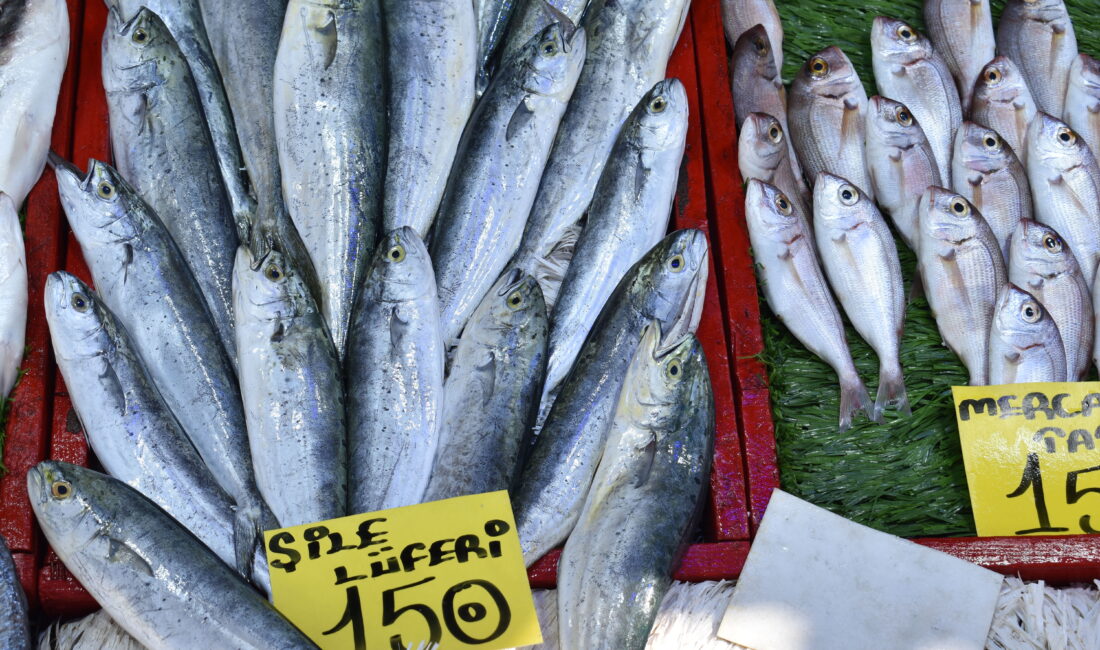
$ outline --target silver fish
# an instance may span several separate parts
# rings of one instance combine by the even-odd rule
[[[956,136],[952,161],[952,187],[978,209],[988,223],[1001,247],[1005,260],[1009,259],[1009,241],[1020,220],[1032,218],[1032,199],[1026,171],[1007,142],[994,131],[973,122],[963,122]]]
[[[27,472],[27,485],[31,506],[47,539],[62,561],[111,617],[139,642],[149,648],[313,648],[317,647],[197,540],[192,534],[134,489],[117,480],[89,469],[55,461],[44,461]]]
[[[504,269],[517,248],[538,190],[538,178],[543,174],[553,141],[585,59],[586,33],[578,29],[568,41],[563,27],[556,23],[535,36],[516,57],[506,62],[476,107],[463,136],[436,224],[431,249],[438,284],[444,340],[450,346],[458,337],[467,319]]]
[[[872,96],[867,116],[866,155],[871,183],[879,203],[890,217],[906,245],[915,250],[918,238],[918,217],[917,204],[926,187],[943,184],[936,160],[921,125],[904,104],[879,96]]]
[[[1070,249],[1055,230],[1029,219],[1022,219],[1013,235],[1008,270],[1010,282],[1027,291],[1042,304],[1058,327],[1065,349],[1068,381],[1079,381],[1088,367],[1093,344],[1094,315],[1090,289]]]
[[[0,192],[0,399],[6,398],[18,379],[18,370],[25,351],[25,339],[28,308],[28,282],[26,254],[18,210],[11,197]]]
[[[688,129],[688,99],[682,84],[675,78],[658,83],[641,101],[624,126],[608,161],[589,210],[585,229],[578,240],[573,259],[582,263],[570,266],[562,282],[560,298],[552,311],[547,373],[542,395],[539,424],[543,421],[561,384],[572,367],[596,319],[620,280],[637,261],[658,243],[667,231]]]
[[[792,83],[788,100],[788,116],[789,132],[804,172],[808,178],[816,178],[817,174],[824,171],[849,179],[873,198],[873,191],[865,160],[865,125],[868,99],[859,77],[846,56],[838,47],[832,46],[814,55],[801,69]]]
[[[389,122],[388,155],[382,215],[383,233],[407,225],[425,237],[437,212],[464,127],[474,104],[477,69],[477,53],[473,45],[477,39],[477,23],[473,6],[467,2],[454,3],[437,0],[385,0],[383,7],[386,29],[389,78],[388,108]]]
[[[1095,336],[1096,332],[1100,331],[1100,310],[1095,307],[1100,304],[1100,274],[1098,274],[1098,278],[1094,279],[1094,283],[1091,288],[1092,303],[1094,307],[1093,311],[1094,315],[1093,328],[1094,333],[1093,354],[1092,358],[1095,366],[1100,368],[1100,336]]]
[[[50,145],[55,114],[62,77],[67,64],[70,32],[68,3],[63,0],[21,0],[17,2],[4,2],[0,18],[0,103],[6,117],[0,121],[0,192],[6,193],[19,209],[42,174]]]
[[[265,508],[255,485],[238,383],[231,362],[220,341],[199,290],[182,255],[153,211],[111,166],[92,160],[87,174],[58,158],[52,156],[61,202],[94,279],[99,296],[126,329],[153,382],[215,478],[237,505],[235,540],[238,544],[238,558],[250,556],[253,542],[258,542]]]
[[[746,189],[745,210],[748,229],[758,273],[769,308],[809,350],[833,367],[837,373],[841,388],[840,427],[842,431],[850,427],[853,415],[860,410],[872,415],[872,405],[866,389],[855,368],[846,340],[840,314],[829,290],[812,241],[812,233],[806,231],[804,224],[805,218],[795,213],[793,204],[778,188],[751,178]]]
[[[1100,169],[1086,142],[1064,123],[1044,113],[1039,113],[1029,128],[1027,137],[1028,159],[1027,172],[1034,202],[1035,219],[1055,229],[1068,243],[1078,262],[1087,284],[1091,286],[1100,256]]]
[[[236,358],[232,316],[231,275],[238,234],[230,201],[220,174],[218,159],[189,66],[164,22],[148,9],[142,8],[124,25],[115,10],[110,11],[103,41],[103,82],[110,116],[111,148],[117,169],[152,207],[182,251],[209,308],[220,337],[231,358]]]
[[[773,0],[722,0],[722,14],[724,30],[727,41],[733,46],[743,34],[757,25],[761,25],[766,29],[769,41],[775,45],[775,61],[777,69],[782,69],[783,59],[783,46],[784,34],[781,20]]]
[[[923,13],[929,36],[936,50],[943,58],[955,79],[964,113],[968,111],[975,82],[983,67],[995,54],[995,41],[989,0],[925,0],[923,7]]]
[[[1068,75],[1065,105],[1062,116],[1063,120],[1081,136],[1083,137],[1093,152],[1100,151],[1100,61],[1082,52],[1075,58]]]
[[[989,332],[992,324],[998,292],[1007,283],[1007,273],[999,242],[981,214],[962,196],[943,188],[929,187],[921,197],[919,211],[920,238],[918,248],[918,267],[932,312],[941,335],[949,348],[958,356],[969,371],[971,385],[988,385]]]
[[[930,41],[909,25],[899,20],[878,16],[874,21],[871,33],[872,62],[876,84],[881,94],[903,103],[922,126],[937,162],[941,180],[950,178],[950,156],[955,133],[963,119],[959,93],[944,59],[934,50]]]
[[[999,296],[990,336],[989,377],[991,385],[1037,382],[1067,382],[1067,368],[1063,342],[1057,326],[1049,313],[1034,296],[1013,284],[1009,284],[1004,287]]]
[[[473,0],[473,7],[475,11],[477,24],[476,41],[478,45],[476,53],[477,71],[477,77],[476,82],[478,95],[482,94],[489,84],[492,71],[492,61],[499,45],[504,37],[517,0]]]
[[[515,54],[533,36],[551,24],[559,22],[569,26],[576,26],[580,21],[583,13],[591,0],[518,0],[506,34],[506,38],[501,53],[501,60],[505,60]]]
[[[10,550],[4,540],[0,538],[0,646],[10,650],[29,650],[33,648],[26,595],[19,580]]]
[[[872,419],[878,420],[889,403],[902,412],[909,415],[909,405],[899,358],[906,301],[900,264],[894,239],[887,224],[872,200],[845,179],[822,172],[815,181],[814,198],[814,232],[821,261],[831,286],[854,327],[875,351],[879,359],[879,384]]]
[[[1034,97],[1039,110],[1055,116],[1062,116],[1069,68],[1079,51],[1071,19],[1062,0],[1007,0],[999,20],[996,37],[997,51],[1018,65]]]
[[[233,287],[237,342],[240,358],[240,384],[257,486],[282,528],[296,526],[344,516],[346,505],[345,403],[340,361],[324,321],[301,276],[277,250],[257,262],[248,248],[242,246],[237,252],[233,275]]]
[[[549,326],[546,308],[538,284],[532,277],[510,270],[500,278],[475,311],[459,340],[444,388],[439,451],[425,498],[429,501],[507,489],[513,484],[522,447],[527,443],[538,404],[539,391],[546,365],[546,350]]]
[[[340,0],[290,0],[275,65],[274,100],[276,138],[286,206],[307,248],[323,290],[318,300],[338,351],[342,356],[353,299],[378,235],[380,222],[385,165],[385,120],[384,69],[377,63],[384,60],[383,30],[380,5],[376,2],[347,3]]]
[[[583,27],[587,34],[588,50],[581,75],[560,126],[524,231],[521,244],[511,264],[537,278],[548,301],[554,302],[582,227],[580,223],[589,205],[621,127],[642,96],[666,76],[667,62],[686,20],[689,0],[593,0],[584,14]]]
[[[741,127],[738,142],[738,168],[745,183],[751,178],[757,178],[778,187],[802,208],[799,214],[808,214],[809,191],[800,173],[795,172],[793,166],[793,148],[787,133],[778,118],[762,113],[750,113]]]
[[[690,334],[668,351],[661,350],[659,324],[648,325],[627,372],[601,461],[578,523],[566,543],[558,568],[558,611],[559,641],[561,648],[644,648],[664,594],[672,583],[671,573],[701,514],[714,440],[713,396],[706,363],[699,342]]]
[[[359,292],[349,329],[348,349],[345,361],[348,403],[349,512],[360,513],[420,503],[425,492],[438,448],[444,377],[444,350],[436,288],[428,252],[417,233],[407,226],[389,233],[379,245]]]
[[[705,234],[697,230],[681,230],[668,235],[627,272],[604,307],[553,404],[524,469],[513,502],[521,545],[527,566],[566,539],[579,517],[604,445],[625,374],[637,348],[643,327],[655,319],[661,324],[665,342],[674,342],[696,329],[700,320],[708,270],[708,250]]]
[[[67,272],[55,272],[47,278],[44,303],[55,356],[87,440],[105,471],[143,494],[172,516],[229,565],[250,567],[258,584],[270,592],[265,556],[251,554],[252,540],[235,540],[234,505],[232,499],[221,489],[155,387],[126,332],[106,306],[84,283]]]
[[[1027,165],[1026,133],[1028,128],[1038,111],[1035,101],[1019,69],[1011,60],[1003,56],[997,56],[982,69],[975,86],[970,114],[970,118],[974,123],[983,125],[995,131],[1007,142],[1022,164]]]

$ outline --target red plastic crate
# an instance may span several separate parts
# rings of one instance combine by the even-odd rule
[[[722,254],[722,293],[738,410],[738,423],[744,446],[750,519],[755,533],[773,489],[780,487],[766,370],[758,358],[763,349],[756,281],[745,222],[742,183],[737,166],[737,137],[728,65],[729,55],[723,33],[719,0],[694,0],[692,17],[697,41],[696,53],[702,87],[702,107],[707,155],[709,200],[714,209],[711,224]],[[913,540],[1004,574],[1063,583],[1100,579],[1100,536],[1079,536],[963,538],[925,538]]]

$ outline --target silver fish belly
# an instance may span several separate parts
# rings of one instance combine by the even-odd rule
[[[1071,19],[1062,0],[1008,0],[999,19],[996,37],[997,50],[1018,65],[1034,97],[1039,110],[1057,116],[1062,116],[1069,68],[1079,51]]]
[[[943,58],[955,79],[964,114],[970,110],[970,100],[976,80],[984,65],[994,57],[996,48],[989,0],[929,0],[924,2],[923,13],[929,36],[937,51]]]
[[[17,380],[19,366],[24,356],[26,328],[28,309],[28,279],[25,247],[17,207],[8,195],[0,193],[0,398],[7,397]]]

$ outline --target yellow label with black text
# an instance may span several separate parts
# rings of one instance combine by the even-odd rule
[[[408,648],[427,647],[493,649],[541,643],[542,639],[507,492],[502,490],[264,532],[275,607],[323,649]]]
[[[1041,535],[1100,533],[1100,382],[1076,382],[953,387],[956,415],[978,536]]]

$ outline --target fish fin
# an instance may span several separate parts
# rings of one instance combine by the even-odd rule
[[[888,158],[891,162],[896,163],[901,162],[902,158],[902,154],[900,151],[897,153],[888,154]]]
[[[1100,113],[1100,102],[1087,105],[1086,108],[1089,113],[1094,115]]]
[[[1061,173],[1057,173],[1052,176],[1048,176],[1047,180],[1050,185],[1055,186],[1062,186],[1064,183],[1064,179]]]
[[[972,187],[977,187],[981,185],[984,177],[980,174],[975,173],[967,176],[967,183]]]
[[[911,411],[903,376],[899,366],[895,365],[891,368],[881,368],[879,382],[874,408],[876,421],[880,419],[887,405],[892,405],[905,416],[911,416]]]
[[[108,545],[108,560],[113,563],[127,566],[136,571],[149,576],[153,576],[153,570],[150,564],[122,541],[116,539],[112,537],[107,537]]]
[[[522,101],[518,104],[509,121],[506,131],[506,140],[510,141],[519,132],[534,118],[534,112],[528,107],[527,97],[525,96]]]
[[[391,344],[396,344],[404,338],[408,324],[408,319],[401,317],[399,306],[394,306],[391,312],[391,316],[389,320],[390,338]]]
[[[901,77],[905,76],[907,72],[905,66],[901,65],[895,65],[891,67],[891,72],[894,76]]]
[[[839,416],[839,431],[845,431],[850,428],[854,414],[862,410],[873,421],[879,421],[875,414],[874,408],[864,384],[858,376],[854,374],[850,377],[841,379],[841,390]]]
[[[639,151],[637,163],[635,168],[634,185],[634,194],[636,198],[641,195],[647,183],[652,171],[644,162],[644,154]]]
[[[496,376],[496,356],[491,350],[485,363],[477,367],[478,372],[481,373],[482,380],[485,385],[484,396],[482,407],[486,406],[491,399],[495,390]]]
[[[234,518],[234,537],[235,567],[237,571],[248,580],[252,580],[252,568],[253,556],[262,533],[261,508],[256,504],[242,501],[238,501]]]
[[[861,141],[859,130],[862,126],[863,120],[859,113],[860,105],[856,102],[846,99],[844,103],[844,110],[842,115],[841,128],[841,134],[842,142],[854,142]]]
[[[568,269],[575,251],[576,245],[583,230],[583,225],[579,222],[570,226],[563,231],[561,238],[544,258],[539,259],[533,274],[543,292],[547,313],[551,312],[558,296],[564,276]]]
[[[270,337],[270,342],[275,343],[281,342],[285,336],[286,333],[284,324],[281,319],[277,324],[275,329],[272,333]]]
[[[331,11],[326,11],[325,18],[319,25],[311,26],[313,42],[319,47],[315,52],[321,63],[321,69],[326,70],[330,67],[336,55],[339,41],[335,14]]]
[[[642,468],[637,477],[635,483],[635,487],[641,487],[645,485],[652,472],[656,458],[656,440],[655,436],[651,435],[645,446],[641,450],[643,455],[642,464]]]

